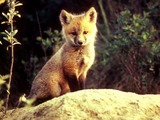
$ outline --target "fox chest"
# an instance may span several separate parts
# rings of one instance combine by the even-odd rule
[[[78,71],[76,72],[84,70],[86,70],[84,69],[90,67],[94,60],[94,54],[90,54],[89,52],[85,51],[85,52],[80,50],[78,51],[76,51],[72,53],[68,53],[64,55],[64,59],[63,64],[64,69],[66,69],[68,71],[73,71],[71,72]]]

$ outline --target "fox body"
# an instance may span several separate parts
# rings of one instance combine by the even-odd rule
[[[33,81],[32,84],[31,90],[29,95],[28,98],[43,99],[48,99],[59,96],[68,92],[70,92],[80,90],[85,88],[85,83],[87,72],[93,63],[94,62],[95,54],[94,44],[97,31],[96,22],[97,18],[97,14],[96,10],[92,7],[86,13],[78,15],[71,14],[64,10],[61,11],[60,16],[60,20],[62,27],[62,33],[64,37],[65,41],[61,48],[57,51],[43,67],[37,75]]]

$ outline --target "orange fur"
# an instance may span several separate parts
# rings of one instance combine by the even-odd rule
[[[53,55],[40,71],[33,81],[31,90],[29,95],[28,98],[43,99],[56,97],[66,93],[72,91],[80,90],[85,88],[85,81],[87,73],[92,64],[93,64],[95,56],[94,44],[97,31],[96,25],[97,15],[96,11],[92,6],[86,13],[78,15],[74,15],[64,10],[61,11],[60,16],[60,23],[61,21],[63,35],[65,39],[65,42],[55,55]]]

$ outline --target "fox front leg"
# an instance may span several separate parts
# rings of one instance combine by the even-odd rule
[[[79,86],[81,90],[82,90],[86,88],[85,81],[86,83],[86,73],[81,74],[79,77],[79,81],[78,79],[79,83]]]

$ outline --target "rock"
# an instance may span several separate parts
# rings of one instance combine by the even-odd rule
[[[9,110],[3,120],[160,120],[160,95],[155,95],[151,94],[147,95],[139,95],[134,93],[128,92],[124,92],[116,90],[107,89],[93,90],[85,90],[69,93],[59,97],[55,98],[44,103],[34,107],[30,107],[20,108],[13,110]],[[0,116],[2,116],[2,113],[0,113]]]

